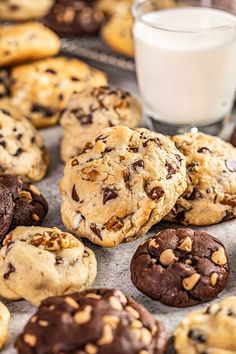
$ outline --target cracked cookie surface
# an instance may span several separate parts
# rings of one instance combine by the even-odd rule
[[[206,308],[189,314],[177,327],[174,334],[175,339],[174,346],[177,354],[200,354],[204,353],[225,354],[234,354],[236,351],[236,296],[225,298],[225,299]]]
[[[171,209],[186,187],[186,170],[184,157],[175,147],[169,138],[145,129],[132,129],[123,126],[109,127],[97,133],[93,142],[88,144],[80,154],[67,162],[60,185],[62,196],[61,214],[65,226],[78,236],[87,238],[94,243],[106,247],[113,247],[123,242],[130,241],[145,234],[153,225],[161,220]]]
[[[49,160],[47,151],[44,145],[44,142],[42,137],[27,119],[21,118],[16,119],[16,117],[12,118],[11,113],[4,109],[0,111],[0,172],[13,174],[20,177],[25,181],[36,181],[40,180],[45,176],[47,169]]]
[[[50,8],[53,4],[54,0],[38,0],[34,1],[30,0],[0,0],[0,20],[22,21],[39,18],[44,16],[48,12]]]
[[[34,63],[17,66],[11,70],[11,77],[12,83],[11,88],[12,104],[20,108],[23,115],[30,119],[37,128],[44,127],[56,124],[72,95],[76,92],[80,92],[87,87],[92,86],[96,87],[107,84],[107,79],[104,73],[96,69],[89,66],[85,63],[77,59],[61,57],[51,58],[39,61]]]
[[[164,354],[166,343],[166,338],[164,329],[161,323],[154,318],[146,309],[131,298],[124,295],[121,291],[113,289],[92,289],[79,293],[75,293],[67,296],[53,297],[45,300],[27,324],[23,332],[19,337],[16,344],[19,354],[24,353],[30,354],[37,353],[45,354],[50,353],[58,354],[62,352],[66,354],[111,354]]]
[[[229,268],[228,259],[223,244],[215,238],[203,231],[195,231],[188,229],[167,229],[150,238],[143,244],[139,246],[133,257],[131,264],[131,278],[134,285],[142,292],[148,296],[165,304],[170,306],[181,307],[185,307],[211,300],[219,294],[223,289],[228,278]]]
[[[39,23],[33,22],[32,23],[28,23],[12,25],[5,25],[0,26],[0,66],[6,66],[15,64],[20,63],[31,60],[31,61],[46,58],[55,55],[59,52],[60,48],[60,41],[56,34],[46,27]]]
[[[186,225],[192,225],[201,226],[214,224],[234,218],[236,215],[236,148],[217,137],[210,136],[202,133],[189,133],[182,135],[174,136],[173,140],[178,148],[186,158],[187,170],[187,189],[179,199],[171,212],[165,219]]]
[[[80,241],[70,234],[63,232],[56,228],[34,227],[18,227],[6,236],[3,242],[3,246],[0,252],[0,295],[10,300],[14,300],[23,298],[35,305],[39,305],[41,301],[49,296],[66,294],[75,291],[85,290],[91,286],[96,276],[97,268],[96,259],[94,253],[88,248],[83,245]]]
[[[142,117],[141,105],[135,97],[128,92],[121,89],[109,87],[99,87],[97,88],[89,88],[74,96],[69,103],[66,110],[61,119],[60,122],[64,130],[64,132],[61,144],[61,154],[62,160],[66,162],[70,158],[74,157],[82,151],[85,143],[90,142],[93,138],[96,132],[101,129],[118,125],[124,125],[133,128],[138,126]]]

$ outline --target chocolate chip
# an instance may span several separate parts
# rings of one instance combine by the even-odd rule
[[[19,6],[18,5],[12,4],[13,5],[9,5],[9,9],[12,11],[16,11],[19,10]]]
[[[103,204],[106,204],[107,201],[117,198],[118,195],[115,190],[107,187],[107,189],[106,187],[103,193]]]
[[[73,184],[72,192],[71,196],[72,194],[72,199],[77,202],[81,201],[80,200],[80,199],[78,195],[76,190],[76,186],[74,185]]]
[[[90,226],[90,228],[102,241],[101,231],[98,229],[96,224],[92,223]]]
[[[77,82],[81,80],[77,77],[73,76],[71,77],[71,81]]]
[[[4,141],[0,141],[0,146],[3,146],[1,147],[6,148],[6,142]]]
[[[147,146],[149,142],[153,142],[157,144],[156,145],[159,147],[161,147],[161,144],[159,138],[151,138],[147,140],[143,143],[143,147],[147,147]]]
[[[77,159],[73,159],[71,163],[71,166],[74,167],[78,165],[79,165],[79,163]]]
[[[191,163],[187,165],[187,170],[188,172],[192,172],[195,171],[195,167],[199,166],[198,165],[197,163]]]
[[[8,265],[8,269],[7,274],[6,272],[3,276],[3,278],[7,280],[8,279],[9,279],[10,274],[14,272],[15,272],[16,269],[15,268],[10,262]]]
[[[202,194],[199,189],[198,187],[195,187],[192,192],[193,193],[189,193],[185,195],[185,199],[190,200],[198,200],[202,198]]]
[[[102,141],[104,141],[104,143],[106,138],[107,140],[108,135],[105,136],[102,134],[98,136],[95,140],[95,142]]]
[[[177,173],[176,167],[175,169],[170,163],[166,162],[165,167],[166,167],[168,172],[166,178],[169,179],[175,174]]]
[[[31,138],[31,142],[33,145],[36,141],[36,138],[34,137]]]
[[[134,165],[132,165],[135,171],[137,172],[137,168],[144,168],[144,161],[142,160],[137,160],[137,161],[132,164]]]
[[[199,148],[197,152],[200,153],[211,153],[211,150],[209,148],[205,147],[200,147],[202,148]]]
[[[162,187],[154,187],[150,192],[149,194],[148,192],[148,195],[151,199],[156,200],[160,199],[163,196],[164,192],[164,191]]]
[[[32,113],[41,113],[47,117],[49,118],[53,116],[55,112],[54,111],[54,110],[48,107],[45,107],[41,105],[37,104],[33,104],[31,108]]]
[[[87,114],[89,115],[83,115],[79,117],[79,122],[80,120],[81,125],[85,125],[92,124],[93,122],[93,118],[92,114]]]
[[[47,73],[49,73],[54,75],[58,73],[54,70],[49,68],[44,71]]]
[[[6,115],[10,116],[10,112],[8,110],[0,108],[0,112],[1,111]]]
[[[19,157],[23,152],[24,151],[20,148],[19,147],[13,156]]]
[[[193,340],[199,343],[205,343],[207,339],[206,338],[205,334],[203,334],[200,330],[196,330],[196,329],[194,330],[190,330],[188,334],[188,337]]]
[[[65,263],[64,262],[62,257],[56,257],[56,261],[55,264],[58,265]]]
[[[20,133],[16,136],[17,140],[22,140],[20,139],[24,136],[22,135],[24,134]]]
[[[228,159],[225,161],[225,164],[227,168],[230,172],[236,172],[236,162],[234,160]]]

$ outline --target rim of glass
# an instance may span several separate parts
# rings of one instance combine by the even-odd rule
[[[159,25],[150,21],[144,19],[143,16],[145,14],[139,14],[139,11],[142,6],[147,3],[154,3],[153,0],[137,0],[134,3],[132,7],[132,13],[136,21],[138,20],[149,27],[151,27],[155,29],[163,30],[164,31],[184,33],[194,33],[214,31],[223,30],[236,27],[236,14],[233,13],[227,10],[219,9],[217,7],[211,6],[202,6],[204,5],[198,6],[194,6],[190,4],[182,7],[199,7],[199,8],[203,7],[209,9],[214,9],[222,11],[227,13],[235,17],[235,21],[233,21],[228,24],[210,27],[204,28],[194,28],[194,27],[186,29],[187,28],[175,27]],[[168,10],[170,9],[160,9],[157,11],[163,11]],[[232,3],[236,5],[236,0],[232,0]],[[173,9],[178,8],[177,6],[172,8]],[[148,13],[150,12],[145,12]]]

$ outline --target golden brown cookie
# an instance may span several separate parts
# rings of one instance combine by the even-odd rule
[[[54,2],[54,0],[0,0],[0,20],[21,21],[29,20],[44,17],[50,9]]]

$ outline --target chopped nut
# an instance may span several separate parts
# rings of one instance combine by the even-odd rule
[[[89,322],[91,318],[91,315],[92,307],[89,305],[87,306],[81,311],[75,313],[74,318],[75,322],[78,324],[83,324]]]
[[[103,328],[103,332],[102,336],[98,341],[97,343],[100,345],[104,345],[108,344],[112,342],[114,338],[113,335],[112,327],[110,325],[106,324],[105,324]]]
[[[214,273],[211,274],[210,281],[212,286],[215,286],[217,282],[218,278],[218,274],[214,272]]]
[[[46,231],[42,233],[44,234],[35,234],[28,242],[33,245],[47,250],[53,251],[57,251],[63,249],[71,248],[76,247],[78,246],[79,242],[76,238],[71,235],[62,232],[58,229],[54,227],[52,231]]]
[[[178,249],[188,252],[191,252],[192,250],[192,242],[191,238],[187,236],[187,237],[184,238],[181,243],[178,247]]]
[[[218,265],[222,265],[222,266],[226,264],[227,262],[227,258],[223,247],[220,247],[217,251],[213,252],[212,256],[211,257],[212,262],[213,262]]]
[[[97,347],[92,344],[88,343],[85,347],[85,350],[86,354],[96,354],[97,352]]]
[[[160,263],[165,266],[171,265],[172,264],[176,261],[178,261],[178,259],[175,255],[172,249],[167,249],[161,253],[159,259]]]
[[[75,309],[78,309],[79,308],[79,304],[71,297],[67,296],[66,298],[65,296],[65,302],[71,307]]]
[[[26,201],[30,204],[32,201],[33,200],[32,197],[31,193],[27,191],[23,190],[21,191],[20,191],[19,195],[20,199],[22,199]]]
[[[127,299],[125,295],[119,290],[115,290],[114,295],[119,298],[119,299],[122,304],[122,305],[126,305],[127,303]]]
[[[126,310],[130,312],[136,319],[139,319],[140,318],[140,314],[132,307],[130,306],[126,306]]]
[[[111,296],[109,299],[109,301],[112,307],[117,310],[122,310],[123,308],[123,307],[120,301],[115,296]]]
[[[182,283],[185,290],[190,291],[196,286],[201,277],[201,275],[197,273],[192,274],[190,277],[188,277],[183,279]]]
[[[152,340],[152,336],[150,331],[148,329],[145,328],[141,329],[141,339],[143,343],[144,341],[145,345],[149,345],[150,344]]]
[[[101,295],[90,293],[92,294],[86,294],[85,296],[86,298],[101,299]]]
[[[35,213],[32,213],[32,219],[37,222],[41,221],[40,220],[40,217]]]
[[[124,225],[123,221],[121,221],[123,220],[117,217],[118,216],[114,216],[110,218],[105,225],[108,230],[111,231],[111,230],[115,231],[119,231]]]
[[[38,195],[42,195],[41,194],[39,190],[36,186],[32,185],[30,185],[29,188],[32,192]]]
[[[150,240],[148,245],[149,247],[150,249],[150,247],[159,248],[159,244],[157,243],[155,238]]]
[[[33,316],[30,321],[32,323],[36,323],[37,319],[37,316]]]
[[[193,262],[189,259],[188,259],[184,262],[188,265],[191,265],[192,263]]]
[[[53,311],[57,308],[56,307],[55,305],[51,305],[48,309],[50,310],[48,311]]]
[[[29,346],[34,347],[36,346],[37,340],[36,336],[34,335],[29,334],[25,334],[23,338],[24,342],[28,344]]]
[[[42,327],[47,327],[49,323],[47,321],[41,320],[37,323]]]
[[[140,322],[142,321],[136,320],[134,320],[131,324],[131,328],[142,328],[143,326],[144,325]]]

